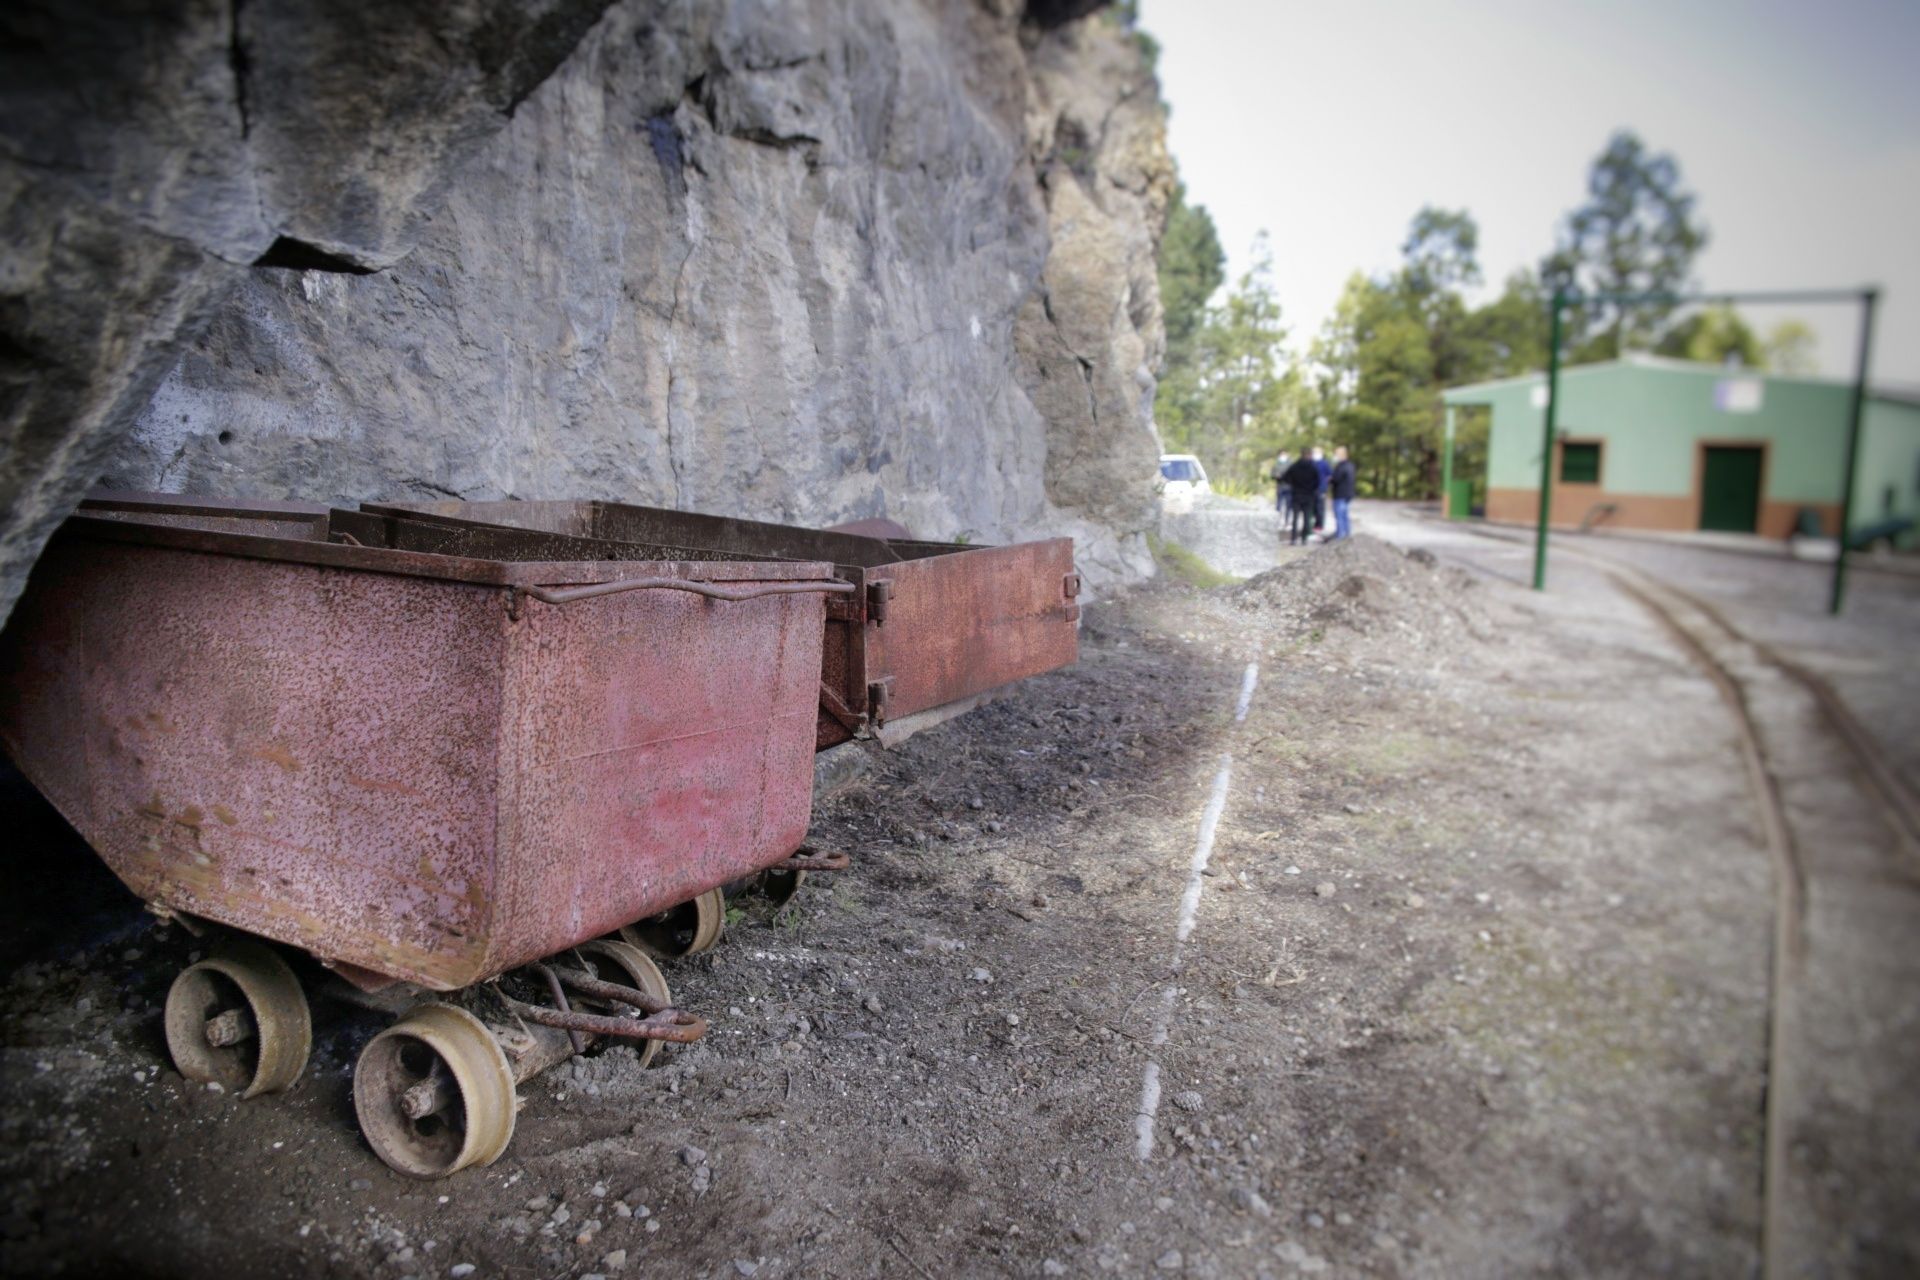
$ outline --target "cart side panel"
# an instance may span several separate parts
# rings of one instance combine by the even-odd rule
[[[57,537],[40,556],[0,638],[0,737],[12,762],[74,827],[79,828],[92,789],[82,728],[89,723],[88,709],[82,696],[81,611],[74,607],[69,553]]]
[[[864,569],[840,567],[838,573],[855,584],[857,595],[833,600],[827,605],[818,696],[819,706],[815,749],[824,750],[855,737],[865,726],[868,709],[865,641],[868,628],[862,604],[868,578]]]
[[[868,681],[886,683],[884,711],[887,720],[938,708],[1074,662],[1077,658],[1078,614],[1071,539],[1054,539],[931,556],[869,570],[869,579],[889,581],[893,587],[884,622],[865,631]]]
[[[810,815],[813,746],[824,615],[823,596],[803,593],[744,601],[713,601],[676,591],[643,590],[554,606],[530,600],[516,628],[506,711],[509,743],[502,770],[501,889],[493,968],[545,955],[659,911],[786,857],[803,842]]]
[[[501,591],[420,579],[68,537],[57,539],[43,558],[33,609],[8,630],[8,683],[25,669],[46,686],[30,704],[9,704],[6,729],[21,766],[129,886],[149,900],[389,975],[444,988],[462,981],[484,954],[492,890],[494,782],[505,610]],[[71,736],[82,744],[84,785],[75,785],[59,742]],[[40,627],[46,607],[65,612],[73,633]]]

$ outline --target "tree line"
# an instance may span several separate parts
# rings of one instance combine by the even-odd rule
[[[1539,266],[1516,271],[1492,299],[1470,306],[1465,293],[1481,285],[1478,226],[1469,211],[1424,207],[1413,216],[1396,269],[1378,277],[1355,271],[1321,331],[1295,348],[1272,279],[1272,247],[1264,232],[1257,237],[1244,272],[1227,282],[1225,254],[1210,214],[1177,187],[1161,246],[1158,274],[1168,342],[1154,414],[1167,449],[1198,454],[1219,488],[1244,494],[1264,488],[1267,467],[1278,450],[1341,442],[1351,449],[1365,494],[1399,498],[1437,497],[1444,426],[1439,392],[1450,387],[1542,369],[1547,361],[1548,301],[1556,288],[1589,300],[1605,294],[1673,294],[1687,289],[1694,260],[1710,239],[1673,156],[1652,151],[1630,130],[1614,134],[1590,167],[1585,199],[1564,216]],[[1585,301],[1563,313],[1563,361],[1582,363],[1639,351],[1800,375],[1814,370],[1813,333],[1800,321],[1786,320],[1762,338],[1730,307],[1687,311],[1656,302],[1624,307]],[[1469,475],[1484,444],[1485,423],[1468,421],[1458,445]]]

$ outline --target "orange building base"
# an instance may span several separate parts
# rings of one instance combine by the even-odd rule
[[[1701,504],[1698,495],[1668,496],[1609,493],[1597,485],[1555,485],[1550,522],[1555,527],[1578,527],[1590,520],[1594,528],[1624,528],[1682,532],[1700,529]],[[1818,513],[1823,534],[1833,536],[1841,523],[1838,503],[1808,503],[1761,500],[1755,531],[1759,536],[1784,539],[1793,529],[1798,512],[1807,507]],[[1532,524],[1539,518],[1537,489],[1496,489],[1488,491],[1485,516],[1492,521]],[[1611,505],[1611,513],[1600,510]]]

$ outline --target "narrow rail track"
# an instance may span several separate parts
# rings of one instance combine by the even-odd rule
[[[1645,608],[1671,623],[1679,613],[1691,612],[1707,624],[1707,631],[1720,643],[1744,646],[1761,662],[1779,671],[1813,696],[1830,728],[1842,740],[1872,788],[1881,811],[1908,855],[1920,866],[1920,795],[1887,764],[1876,740],[1824,678],[1780,654],[1776,649],[1735,626],[1718,606],[1602,551],[1555,542],[1555,548],[1599,569]],[[1512,545],[1529,545],[1531,539],[1489,528],[1461,527],[1462,532]],[[1712,652],[1696,653],[1696,659],[1712,663]],[[1744,724],[1748,721],[1744,698],[1738,706]],[[1695,627],[1682,633],[1696,637],[1701,628]],[[1732,674],[1720,668],[1721,677],[1732,681]]]
[[[1904,857],[1901,871],[1910,876],[1920,867],[1920,798],[1888,764],[1871,734],[1825,680],[1734,625],[1722,611],[1706,600],[1604,552],[1557,542],[1555,547],[1597,570],[1656,619],[1717,688],[1734,714],[1741,753],[1771,860],[1774,904],[1766,1026],[1767,1068],[1762,1120],[1764,1133],[1761,1178],[1761,1275],[1771,1280],[1793,1272],[1787,1238],[1790,1117],[1795,1114],[1794,1081],[1801,1078],[1793,1029],[1803,997],[1809,869],[1807,853],[1796,838],[1779,775],[1769,761],[1765,733],[1754,703],[1754,685],[1769,678],[1786,680],[1810,698],[1866,784],[1858,789],[1874,803]],[[1530,539],[1493,529],[1450,526],[1476,536],[1513,545],[1529,545]]]

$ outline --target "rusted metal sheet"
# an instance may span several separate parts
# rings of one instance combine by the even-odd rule
[[[912,540],[912,534],[906,527],[898,522],[886,517],[873,517],[829,526],[827,532],[844,533],[887,540]]]
[[[827,561],[843,566],[864,566],[897,562],[907,557],[891,543],[870,537],[713,515],[605,501],[541,501],[505,500],[472,502],[366,503],[360,508],[367,513],[441,517],[451,522],[476,522],[624,543],[697,547],[735,557]]]
[[[651,1039],[683,1044],[692,1043],[702,1038],[709,1028],[705,1019],[673,1008],[641,1019],[633,1019],[556,1009],[509,1000],[506,1004],[511,1011],[528,1022],[564,1030],[573,1035],[594,1035],[643,1040]]]
[[[505,560],[364,545],[348,513],[169,507],[150,522],[128,504],[89,506],[51,542],[0,642],[0,734],[14,760],[137,894],[168,907],[298,946],[336,964],[444,991],[565,949],[789,857],[802,844],[810,815],[812,746],[829,564],[697,560]],[[579,587],[663,578],[736,596],[771,587],[784,593],[730,600],[647,586],[578,598]],[[528,556],[566,549],[533,541]]]
[[[1078,581],[1074,575],[1071,539],[1055,539],[1002,547],[965,549],[870,569],[866,584],[870,597],[878,586],[889,586],[885,623],[866,629],[865,657],[869,683],[885,681],[885,722],[928,712],[1077,660]]]
[[[664,561],[672,573],[711,582],[788,576],[762,572],[762,564],[780,563],[781,557],[717,559],[708,551],[627,543],[505,537],[492,530],[485,541],[366,518],[362,513],[293,504],[250,504],[141,495],[92,495],[64,528],[94,539],[385,573],[396,573],[484,585],[582,585],[647,575]],[[819,562],[788,561],[820,570]],[[464,554],[476,548],[490,552],[484,556]]]
[[[629,543],[702,549],[712,554],[831,560],[857,591],[827,603],[815,745],[822,750],[854,737],[877,737],[887,746],[984,700],[1006,685],[1076,661],[1079,580],[1073,566],[1070,538],[993,547],[871,537],[841,530],[818,530],[600,501],[501,501],[364,505],[364,512],[384,518],[403,516],[440,525],[445,536],[481,523],[587,539],[594,545]]]

